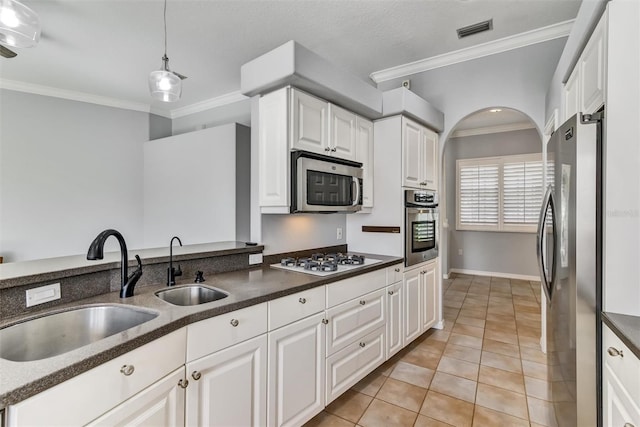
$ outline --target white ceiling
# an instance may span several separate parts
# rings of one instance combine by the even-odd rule
[[[456,125],[454,137],[471,133],[475,134],[484,133],[493,133],[506,130],[510,130],[531,128],[535,127],[533,121],[526,115],[516,110],[497,107],[500,111],[493,112],[489,109],[479,111],[468,116],[462,120]]]
[[[168,104],[150,100],[146,81],[150,71],[160,68],[163,51],[162,0],[22,0],[40,15],[43,30],[40,44],[34,48],[17,50],[18,57],[11,59],[0,58],[0,78],[122,100],[155,108],[176,109],[238,91],[240,87],[240,65],[292,39],[373,84],[368,76],[373,72],[491,41],[575,18],[581,0],[168,0],[168,55],[172,69],[189,77],[183,84],[183,98],[176,103]],[[454,29],[492,18],[495,30],[459,40]]]

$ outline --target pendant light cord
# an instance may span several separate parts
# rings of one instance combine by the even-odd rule
[[[166,58],[167,54],[167,29],[166,18],[167,4],[167,0],[164,0],[164,55]]]

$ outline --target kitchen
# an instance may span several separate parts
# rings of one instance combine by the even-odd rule
[[[1,248],[6,262],[84,253],[93,237],[101,230],[112,227],[122,232],[131,248],[143,248],[146,210],[139,201],[146,197],[144,151],[140,142],[171,135],[232,122],[251,126],[251,144],[257,144],[259,127],[253,123],[254,110],[259,109],[257,101],[234,94],[201,106],[209,107],[226,102],[224,106],[205,111],[185,108],[172,119],[140,110],[140,103],[114,104],[113,98],[128,99],[126,93],[106,99],[93,97],[91,104],[74,92],[76,102],[38,94],[36,86],[17,86],[15,75],[4,80],[11,67],[3,64],[2,115],[2,199]],[[399,72],[398,77],[380,81],[377,89],[384,91],[399,88],[403,80],[410,79],[411,91],[444,112],[438,157],[442,156],[449,136],[459,122],[472,113],[496,106],[512,108],[529,115],[541,134],[554,109],[561,109],[562,83],[575,55],[581,48],[604,8],[603,2],[584,2],[579,11],[568,41],[558,38],[418,73]],[[251,191],[250,216],[237,221],[250,224],[248,235],[230,233],[215,240],[254,241],[265,245],[264,256],[343,244],[354,245],[351,219],[365,216],[333,214],[262,215]],[[611,260],[617,266],[606,270],[613,284],[606,287],[610,297],[608,311],[638,315],[633,297],[638,291],[618,283],[629,283],[629,275],[636,277],[633,256],[636,243],[631,242],[627,252],[621,249]],[[184,186],[162,192],[171,208],[194,211],[198,207],[223,210],[232,203],[207,205],[208,199]],[[172,44],[180,36],[171,30],[171,20],[180,12],[169,3],[167,17],[169,25],[168,35],[172,68],[189,75],[183,84],[185,99],[198,71],[180,67],[180,49]],[[607,225],[607,238],[617,243],[624,241],[625,232],[616,228],[616,221],[637,223],[633,216],[613,213]],[[207,172],[207,160],[187,156],[167,164],[166,169],[191,163],[190,174]],[[238,82],[240,66],[282,44],[260,45],[256,41],[255,53],[237,63],[230,79]],[[186,247],[198,237],[185,238],[192,230],[179,230],[168,234],[156,246],[165,246],[173,234],[180,235]],[[608,204],[614,212],[633,212],[633,199],[618,205],[615,200]],[[54,39],[46,40],[44,31],[42,44],[32,50],[20,50],[17,61],[39,51]],[[387,59],[387,65],[368,69],[365,74],[409,61]],[[9,169],[21,186],[11,188],[4,177]],[[448,253],[448,236],[442,227],[441,254]],[[232,13],[234,4],[222,2],[218,13]],[[451,271],[448,258],[442,255],[440,268],[443,273]],[[100,206],[93,215],[95,222],[87,221],[87,206]],[[319,53],[318,44],[296,37],[301,43]],[[350,63],[323,51],[323,57],[330,57],[335,64]],[[30,248],[30,255],[10,254],[23,248]],[[565,121],[562,109],[553,129]],[[344,232],[341,241],[335,238],[337,228]],[[211,80],[209,69],[199,80]],[[149,63],[147,72],[158,67],[155,63]],[[42,125],[36,127],[31,124],[35,117]],[[156,62],[156,50],[152,51],[149,57]],[[440,202],[441,217],[447,204]],[[385,204],[375,200],[374,209]],[[94,179],[80,180],[76,176],[86,176]],[[255,189],[258,183],[251,182],[248,188]],[[217,164],[210,173],[225,166]],[[462,7],[476,2],[460,2]],[[39,197],[19,197],[30,193]],[[22,143],[9,145],[13,139]],[[617,59],[610,53],[609,62]],[[140,87],[147,91],[143,79]]]

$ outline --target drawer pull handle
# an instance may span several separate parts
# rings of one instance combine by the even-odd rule
[[[232,319],[230,322],[230,323],[233,327],[237,327],[239,325],[239,321],[236,319]]]
[[[186,389],[188,387],[189,381],[186,379],[183,379],[179,380],[178,384],[181,388]]]
[[[623,352],[622,350],[619,350],[613,347],[609,347],[607,350],[607,351],[610,356],[617,357],[617,356],[624,357]]]
[[[325,325],[329,323],[329,320],[327,319],[322,319],[322,324],[326,324]]]
[[[193,379],[197,381],[198,380],[201,378],[201,373],[197,371],[193,371],[191,375]]]
[[[365,300],[361,300],[359,301],[360,305],[365,305],[366,303],[366,301]]]
[[[367,345],[363,342],[360,342],[359,345],[362,349],[363,348]]]
[[[120,370],[120,372],[126,376],[129,376],[133,374],[135,369],[136,368],[132,365],[123,365]]]
[[[392,296],[393,294],[394,296],[394,292],[395,291],[392,290],[388,291],[388,295]]]
[[[634,427],[634,425],[630,423],[625,423],[623,427]]]
[[[400,272],[400,268],[395,268],[394,271],[396,272]]]
[[[299,301],[301,304],[305,304],[307,302],[306,298],[299,298]]]

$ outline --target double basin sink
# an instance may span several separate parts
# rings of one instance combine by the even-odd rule
[[[111,305],[96,305],[53,313],[16,324],[0,330],[0,358],[17,362],[35,361],[59,355],[95,342],[110,336],[140,325],[157,317],[158,312],[129,306]],[[218,289],[197,285],[189,285],[159,291],[155,293],[157,297],[173,305],[184,306],[198,305],[226,298],[229,294]]]

